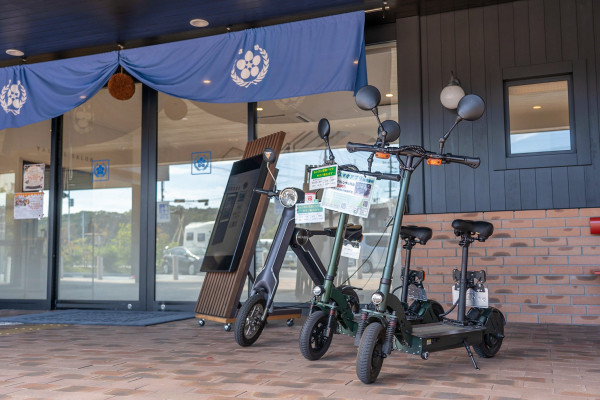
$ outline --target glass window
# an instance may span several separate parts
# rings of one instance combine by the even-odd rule
[[[377,137],[377,121],[372,113],[358,109],[352,92],[336,92],[310,96],[262,102],[258,104],[258,132],[259,138],[278,131],[286,132],[285,143],[277,164],[278,171],[277,188],[296,187],[309,191],[305,174],[307,166],[322,165],[326,158],[325,145],[317,133],[318,120],[326,117],[331,125],[330,143],[338,164],[353,164],[362,169],[366,169],[368,155],[364,153],[348,153],[345,148],[347,142],[374,143]],[[385,263],[386,256],[385,237],[392,230],[384,225],[394,212],[399,185],[388,181],[378,181],[375,187],[369,218],[350,217],[349,222],[361,224],[371,243],[381,239],[375,251],[370,251],[375,247],[361,245],[359,260],[341,257],[336,284],[347,283],[367,290],[357,292],[365,303],[379,283],[378,277]],[[389,119],[398,120],[396,61],[396,51],[395,42],[367,47],[368,81],[380,90],[382,97],[379,114],[382,121]],[[314,285],[302,267],[297,267],[297,259],[290,249],[280,274],[280,280],[275,301],[288,303],[305,302],[311,298]],[[272,201],[267,212],[255,258],[257,271],[262,267],[277,227],[282,208],[278,201]],[[312,241],[325,267],[329,265],[333,239],[320,236]],[[394,160],[374,160],[373,171],[398,173],[398,163]],[[309,224],[307,228],[316,230],[337,225],[339,214],[327,211],[324,224]]]
[[[535,83],[512,82],[507,86],[509,121],[509,154],[538,153],[566,151],[573,150],[569,97],[569,91],[570,81],[567,77],[555,80]]]
[[[137,83],[134,97],[125,101],[117,100],[110,95],[107,89],[103,89],[85,103],[64,115],[63,140],[63,196],[60,241],[59,280],[58,300],[120,300],[135,301],[139,299],[140,210],[141,132],[142,85]]]
[[[47,298],[48,244],[48,208],[51,135],[51,121],[46,121],[23,127],[0,130],[0,148],[2,154],[0,158],[0,299],[28,299],[43,300]],[[43,214],[40,218],[30,215],[22,215],[21,211],[15,209],[15,193],[43,193]],[[33,164],[43,164],[43,168],[36,172],[44,171],[44,185],[30,188],[24,173],[26,166]]]
[[[156,252],[156,301],[197,301],[205,273],[199,271],[233,163],[241,158],[247,142],[247,104],[209,104],[184,100],[159,93],[158,142]],[[182,256],[170,258],[168,251],[176,247]]]

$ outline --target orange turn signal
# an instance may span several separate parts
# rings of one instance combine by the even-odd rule
[[[388,159],[390,158],[390,154],[388,153],[376,152],[375,155],[376,158],[383,159]]]
[[[438,165],[436,166],[442,165],[442,160],[440,159],[429,158],[428,160],[427,158],[427,164],[430,165]]]

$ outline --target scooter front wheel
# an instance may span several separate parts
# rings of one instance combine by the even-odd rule
[[[383,325],[377,322],[373,322],[366,327],[362,336],[358,350],[356,365],[357,376],[363,383],[368,384],[375,382],[381,370],[385,356],[382,350],[382,347],[385,339],[384,336],[385,331]]]
[[[321,310],[316,310],[307,319],[302,328],[300,333],[299,342],[300,351],[305,358],[312,361],[320,359],[327,351],[332,341],[333,331],[328,337],[327,334],[328,316]]]
[[[246,347],[252,345],[259,337],[263,329],[265,324],[262,318],[265,308],[266,302],[265,298],[260,294],[255,294],[246,301],[239,311],[236,318],[234,329],[235,341],[241,346]]]

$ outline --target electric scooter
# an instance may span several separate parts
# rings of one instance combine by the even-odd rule
[[[325,268],[310,240],[311,236],[320,235],[334,237],[342,242],[344,238],[351,240],[354,236],[362,237],[362,227],[358,226],[346,227],[344,224],[322,230],[310,230],[295,226],[295,207],[297,203],[303,203],[305,199],[305,194],[301,189],[291,187],[278,191],[275,186],[273,191],[258,188],[253,190],[270,198],[276,198],[284,208],[277,230],[275,234],[263,268],[255,278],[249,298],[238,311],[234,325],[234,334],[236,342],[241,346],[251,346],[260,336],[269,315],[274,309],[273,304],[279,281],[279,276],[288,246],[292,249],[299,261],[315,284],[322,285],[325,280]],[[271,163],[276,159],[273,149],[266,148],[262,156],[267,163]],[[338,232],[343,235],[338,238]],[[287,322],[291,326],[292,321]]]
[[[355,337],[358,327],[354,314],[358,313],[359,303],[355,287],[345,286],[335,287],[333,283],[338,271],[339,257],[341,246],[340,242],[336,240],[324,285],[317,285],[313,290],[314,297],[311,302],[309,315],[302,328],[299,338],[299,345],[302,355],[309,360],[319,360],[328,350],[333,338],[334,333]],[[390,302],[392,309],[401,308],[410,318],[411,324],[436,322],[440,320],[439,315],[444,312],[443,307],[437,302],[426,298],[422,284],[424,277],[423,271],[410,271],[410,250],[417,243],[424,244],[433,236],[430,228],[412,227],[402,227],[402,238],[406,240],[407,260],[403,272],[402,301],[392,294]],[[400,135],[400,128],[395,121],[384,121],[380,130],[380,138],[387,144],[396,140]],[[381,179],[398,180],[399,176],[394,174],[372,173],[368,171],[359,171],[355,168],[349,170]],[[409,308],[407,303],[409,286],[417,288],[420,296]],[[326,119],[322,119],[319,124],[319,133],[321,137],[327,137],[330,129],[329,123]],[[338,230],[347,222],[348,214],[341,213]],[[385,134],[381,133],[381,129],[385,130]]]
[[[390,309],[389,304],[394,260],[400,234],[402,219],[412,172],[425,160],[429,165],[439,165],[447,163],[459,163],[476,169],[481,159],[443,153],[444,143],[456,125],[463,120],[473,121],[481,117],[485,109],[484,101],[476,95],[466,95],[459,103],[457,110],[458,116],[453,126],[440,140],[440,152],[434,153],[416,145],[394,147],[386,146],[384,142],[373,145],[348,143],[346,148],[350,152],[362,151],[387,156],[395,156],[400,164],[402,179],[386,261],[378,289],[371,297],[371,308],[362,309],[357,335],[358,349],[356,364],[357,377],[364,383],[372,383],[377,379],[385,358],[394,350],[399,350],[428,359],[430,352],[465,347],[474,367],[478,368],[471,352],[470,345],[482,357],[493,357],[500,349],[504,335],[505,318],[499,310],[487,306],[487,293],[483,287],[485,271],[475,273],[467,270],[468,246],[476,240],[484,242],[493,232],[493,225],[483,221],[455,220],[452,224],[456,235],[461,237],[460,244],[463,249],[461,270],[453,274],[458,280],[458,298],[449,312],[458,305],[457,320],[450,319],[445,316],[441,322],[417,325],[412,325],[403,309]],[[364,86],[356,95],[357,104],[362,109],[375,111],[380,100],[379,90],[371,86]],[[468,295],[473,306],[466,312]]]

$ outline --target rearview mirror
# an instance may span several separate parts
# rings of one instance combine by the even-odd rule
[[[366,85],[359,89],[356,95],[355,99],[357,106],[363,110],[370,110],[375,111],[381,100],[381,95],[379,91],[376,87],[370,85]]]
[[[394,142],[398,139],[400,135],[401,129],[399,125],[396,121],[391,120],[387,120],[382,122],[382,123],[378,130],[378,136],[385,144]],[[385,130],[385,135],[382,134]]]
[[[318,126],[318,131],[319,135],[323,140],[328,141],[328,139],[330,132],[330,124],[328,120],[324,118],[319,121]]]
[[[459,102],[457,107],[457,111],[458,115],[461,119],[469,121],[473,121],[479,119],[483,114],[485,110],[485,104],[482,98],[477,95],[470,94],[463,97]]]

